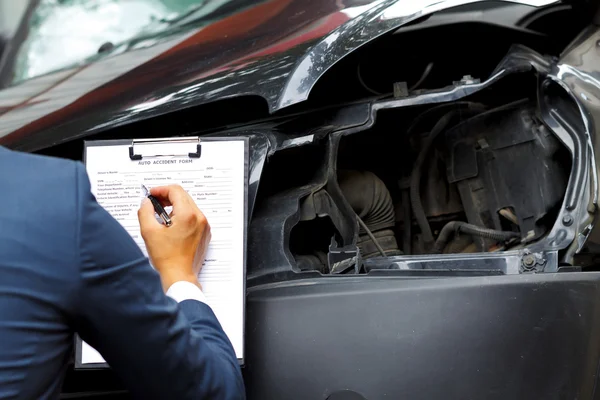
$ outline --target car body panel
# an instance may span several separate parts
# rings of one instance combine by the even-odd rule
[[[305,100],[320,77],[338,61],[361,46],[380,36],[422,16],[456,6],[479,2],[483,0],[355,0],[351,1],[269,0],[250,5],[245,1],[233,0],[223,12],[217,10],[192,26],[178,27],[159,36],[137,40],[115,47],[111,53],[102,55],[90,62],[33,79],[0,91],[0,144],[17,149],[31,151],[165,113],[218,100],[245,95],[258,96],[265,100],[270,113]],[[538,6],[554,3],[554,0],[503,0],[508,3],[517,3]]]
[[[600,356],[597,337],[600,332],[600,316],[597,299],[600,292],[600,273],[560,273],[548,274],[439,279],[395,279],[389,276],[366,278],[317,279],[260,286],[250,289],[247,305],[247,362],[244,372],[249,399],[334,399],[334,393],[350,390],[363,397],[339,397],[350,399],[593,399]]]

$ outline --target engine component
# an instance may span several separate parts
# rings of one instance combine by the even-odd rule
[[[322,217],[328,216],[338,232],[343,231],[342,220],[342,213],[329,193],[326,190],[322,189],[312,193],[303,200],[300,207],[300,221],[310,221]],[[339,247],[334,234],[330,239],[327,258],[328,264],[328,271],[331,273],[343,273],[354,267],[357,272],[360,261],[360,257],[359,248],[355,245],[348,245]],[[314,258],[310,259],[303,259],[303,264],[301,268],[307,266],[306,261],[309,261],[314,266]]]
[[[328,263],[330,274],[341,274],[349,272],[359,273],[361,261],[361,254],[358,250],[358,246],[353,245],[343,246],[339,246],[334,236],[332,237],[327,256],[328,258]]]
[[[521,263],[521,272],[524,273],[539,272],[543,271],[546,261],[541,253],[532,253],[529,251],[525,251],[522,258]]]
[[[497,241],[505,241],[510,239],[519,237],[520,235],[515,232],[494,230],[480,227],[460,221],[452,221],[445,225],[441,231],[435,243],[434,250],[435,253],[442,253],[451,236],[458,233],[462,232],[472,236],[480,237]]]
[[[438,135],[445,129],[452,119],[457,115],[457,111],[450,111],[443,116],[436,124],[433,128],[425,142],[417,158],[415,166],[411,175],[410,184],[410,196],[412,211],[419,226],[426,247],[431,246],[434,242],[433,236],[420,197],[420,186],[423,166],[431,146]]]
[[[363,221],[365,226],[360,226],[358,245],[362,258],[368,258],[380,255],[381,251],[388,256],[401,254],[392,228],[395,224],[395,218],[394,205],[390,194],[384,183],[374,173],[367,171],[352,171],[344,170],[338,172],[338,183],[346,199],[358,216],[359,221]],[[375,240],[370,237],[369,231],[373,236]]]
[[[299,254],[294,255],[297,266],[300,271],[317,271],[323,273],[328,273],[328,262],[327,255],[323,252],[317,251],[313,254],[309,254],[305,255]]]
[[[357,214],[373,232],[393,227],[395,223],[395,215],[392,200],[389,191],[383,182],[374,174],[368,171],[350,171],[344,170],[338,172],[338,183],[346,199]]]
[[[550,214],[560,203],[563,198],[568,178],[568,154],[562,153],[563,147],[536,117],[532,107],[522,101],[486,112],[470,119],[449,130],[446,134],[448,152],[447,161],[449,182],[457,184],[468,222],[473,225],[499,231],[514,229],[515,221],[523,237],[538,238],[548,231],[554,222]],[[484,236],[475,241],[480,251],[484,251],[492,244]]]
[[[402,197],[403,219],[404,223],[403,230],[403,250],[405,254],[411,254],[412,243],[412,228],[411,224],[412,216],[412,212],[410,202],[410,192],[406,189],[402,189]]]
[[[378,240],[362,220],[358,215],[356,217],[360,226],[367,234],[369,238],[370,238],[380,255],[384,257],[387,255],[379,243]]]
[[[429,249],[433,247],[434,243],[434,239],[421,196],[421,180],[426,162],[433,144],[440,133],[444,132],[454,118],[464,112],[481,112],[486,108],[478,103],[461,102],[454,105],[458,107],[464,107],[464,110],[460,109],[455,109],[450,111],[443,115],[433,127],[428,135],[422,144],[410,177],[410,202],[413,213],[422,235],[425,249]],[[407,131],[407,136],[410,136],[421,121],[427,116],[444,107],[438,106],[423,113],[415,119],[412,125]]]

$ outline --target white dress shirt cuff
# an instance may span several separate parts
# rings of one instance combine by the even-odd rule
[[[185,300],[196,300],[201,302],[207,304],[206,297],[199,287],[190,282],[186,281],[178,281],[171,285],[168,290],[166,294],[173,299],[179,303]]]

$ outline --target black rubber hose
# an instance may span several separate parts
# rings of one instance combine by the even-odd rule
[[[442,253],[446,245],[454,234],[461,232],[473,236],[500,241],[505,241],[513,238],[520,237],[519,233],[508,231],[500,231],[481,227],[461,221],[453,221],[446,224],[442,229],[435,243],[434,252],[438,254]]]
[[[481,111],[485,110],[485,106],[481,104],[467,101],[458,101],[450,103],[443,103],[429,108],[421,113],[414,119],[409,127],[406,132],[406,135],[409,137],[413,134],[416,128],[424,121],[429,120],[435,117],[434,114],[449,108],[456,109],[460,109],[464,111]]]
[[[338,184],[347,201],[356,213],[364,222],[371,232],[375,232],[384,229],[393,228],[395,225],[395,213],[393,201],[385,183],[372,172],[364,171],[340,170],[338,173]]]
[[[412,212],[421,231],[426,250],[434,244],[434,238],[428,222],[424,208],[421,201],[420,192],[420,185],[423,167],[425,161],[430,149],[436,138],[447,126],[450,122],[459,112],[455,110],[449,112],[442,116],[432,129],[429,135],[426,139],[418,156],[410,178],[410,197]]]
[[[403,252],[407,255],[411,254],[412,237],[411,226],[412,217],[411,213],[410,194],[408,189],[404,189],[402,192],[403,218],[404,219],[403,236]]]
[[[359,240],[357,244],[363,257],[394,255],[399,253],[397,242],[392,230],[396,223],[394,204],[386,184],[373,173],[368,171],[361,171],[339,170],[338,175],[338,184],[347,201],[356,214],[359,225]],[[375,250],[370,244],[374,244]]]

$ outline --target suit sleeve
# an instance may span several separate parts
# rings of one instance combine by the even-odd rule
[[[243,399],[245,395],[240,369],[232,346],[209,306],[192,299],[178,304],[164,294],[159,277],[128,233],[98,204],[90,191],[89,181],[83,167],[78,164],[77,169],[80,263],[80,281],[78,285],[77,329],[82,339],[98,350],[136,398],[156,399]]]

